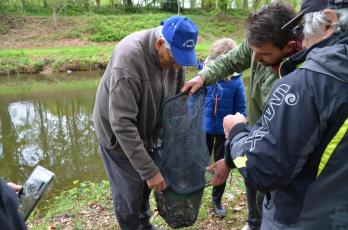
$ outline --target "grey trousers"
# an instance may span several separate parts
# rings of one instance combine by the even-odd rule
[[[148,187],[146,182],[142,180],[140,176],[130,163],[127,157],[125,157],[123,153],[120,153],[114,150],[108,150],[100,146],[100,150],[112,191],[112,196],[116,217],[119,225],[122,230],[140,230],[151,229],[151,225],[149,221],[151,214],[149,203],[149,196],[151,191]]]
[[[263,202],[265,195],[265,194],[249,186],[245,183],[246,189],[247,200],[248,208],[248,221],[249,227],[253,230],[259,230],[261,225],[262,219],[262,210]]]

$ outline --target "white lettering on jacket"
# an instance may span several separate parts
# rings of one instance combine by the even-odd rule
[[[258,141],[260,141],[263,137],[269,133],[269,123],[274,117],[276,113],[276,108],[283,104],[285,102],[287,105],[292,106],[296,105],[298,102],[299,97],[298,93],[294,94],[292,93],[288,93],[290,90],[290,86],[286,84],[280,84],[274,91],[270,97],[269,102],[268,100],[267,106],[261,118],[262,126],[254,131],[252,136],[247,138],[244,143],[250,143],[250,151],[254,150]]]

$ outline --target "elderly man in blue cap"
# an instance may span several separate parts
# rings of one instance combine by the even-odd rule
[[[151,150],[154,146],[155,139],[160,128],[161,114],[161,105],[165,99],[179,92],[184,82],[184,71],[182,66],[195,66],[197,61],[194,49],[197,41],[198,30],[195,24],[187,18],[182,16],[173,16],[165,20],[159,27],[134,33],[126,37],[116,45],[109,63],[98,88],[93,115],[94,126],[100,145],[101,153],[110,183],[116,216],[121,230],[156,229],[150,222],[149,196],[152,189],[159,192],[166,188],[166,183],[158,168],[151,157]]]
[[[348,0],[303,0],[300,14],[284,26],[283,29],[294,29],[295,34],[303,31],[303,46],[308,49],[296,54],[283,63],[281,70],[283,78],[277,81],[273,88],[261,118],[251,129],[247,126],[245,117],[241,114],[229,115],[224,118],[224,125],[225,133],[228,138],[227,145],[229,149],[226,153],[225,159],[209,167],[215,172],[212,184],[218,184],[223,183],[229,172],[229,166],[234,163],[249,185],[267,193],[263,203],[263,211],[262,230],[347,229],[348,223],[348,188],[347,184],[348,170],[348,28]]]

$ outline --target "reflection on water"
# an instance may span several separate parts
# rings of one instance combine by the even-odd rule
[[[38,94],[18,97],[12,96],[6,97],[0,96],[0,176],[5,179],[23,184],[37,164],[41,165],[56,173],[56,178],[51,190],[49,196],[55,195],[61,191],[72,186],[75,180],[83,181],[86,180],[96,181],[106,179],[105,172],[98,151],[98,144],[94,132],[92,124],[92,115],[95,93],[96,90],[85,90],[81,91],[61,92]]]

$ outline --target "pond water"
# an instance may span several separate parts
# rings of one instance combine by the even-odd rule
[[[69,90],[21,95],[11,96],[0,96],[0,176],[7,181],[11,181],[23,184],[36,166],[40,165],[47,168],[56,174],[56,178],[47,195],[50,197],[59,193],[73,186],[73,181],[99,181],[106,178],[105,170],[98,152],[98,145],[92,124],[92,114],[96,88],[91,90]]]

